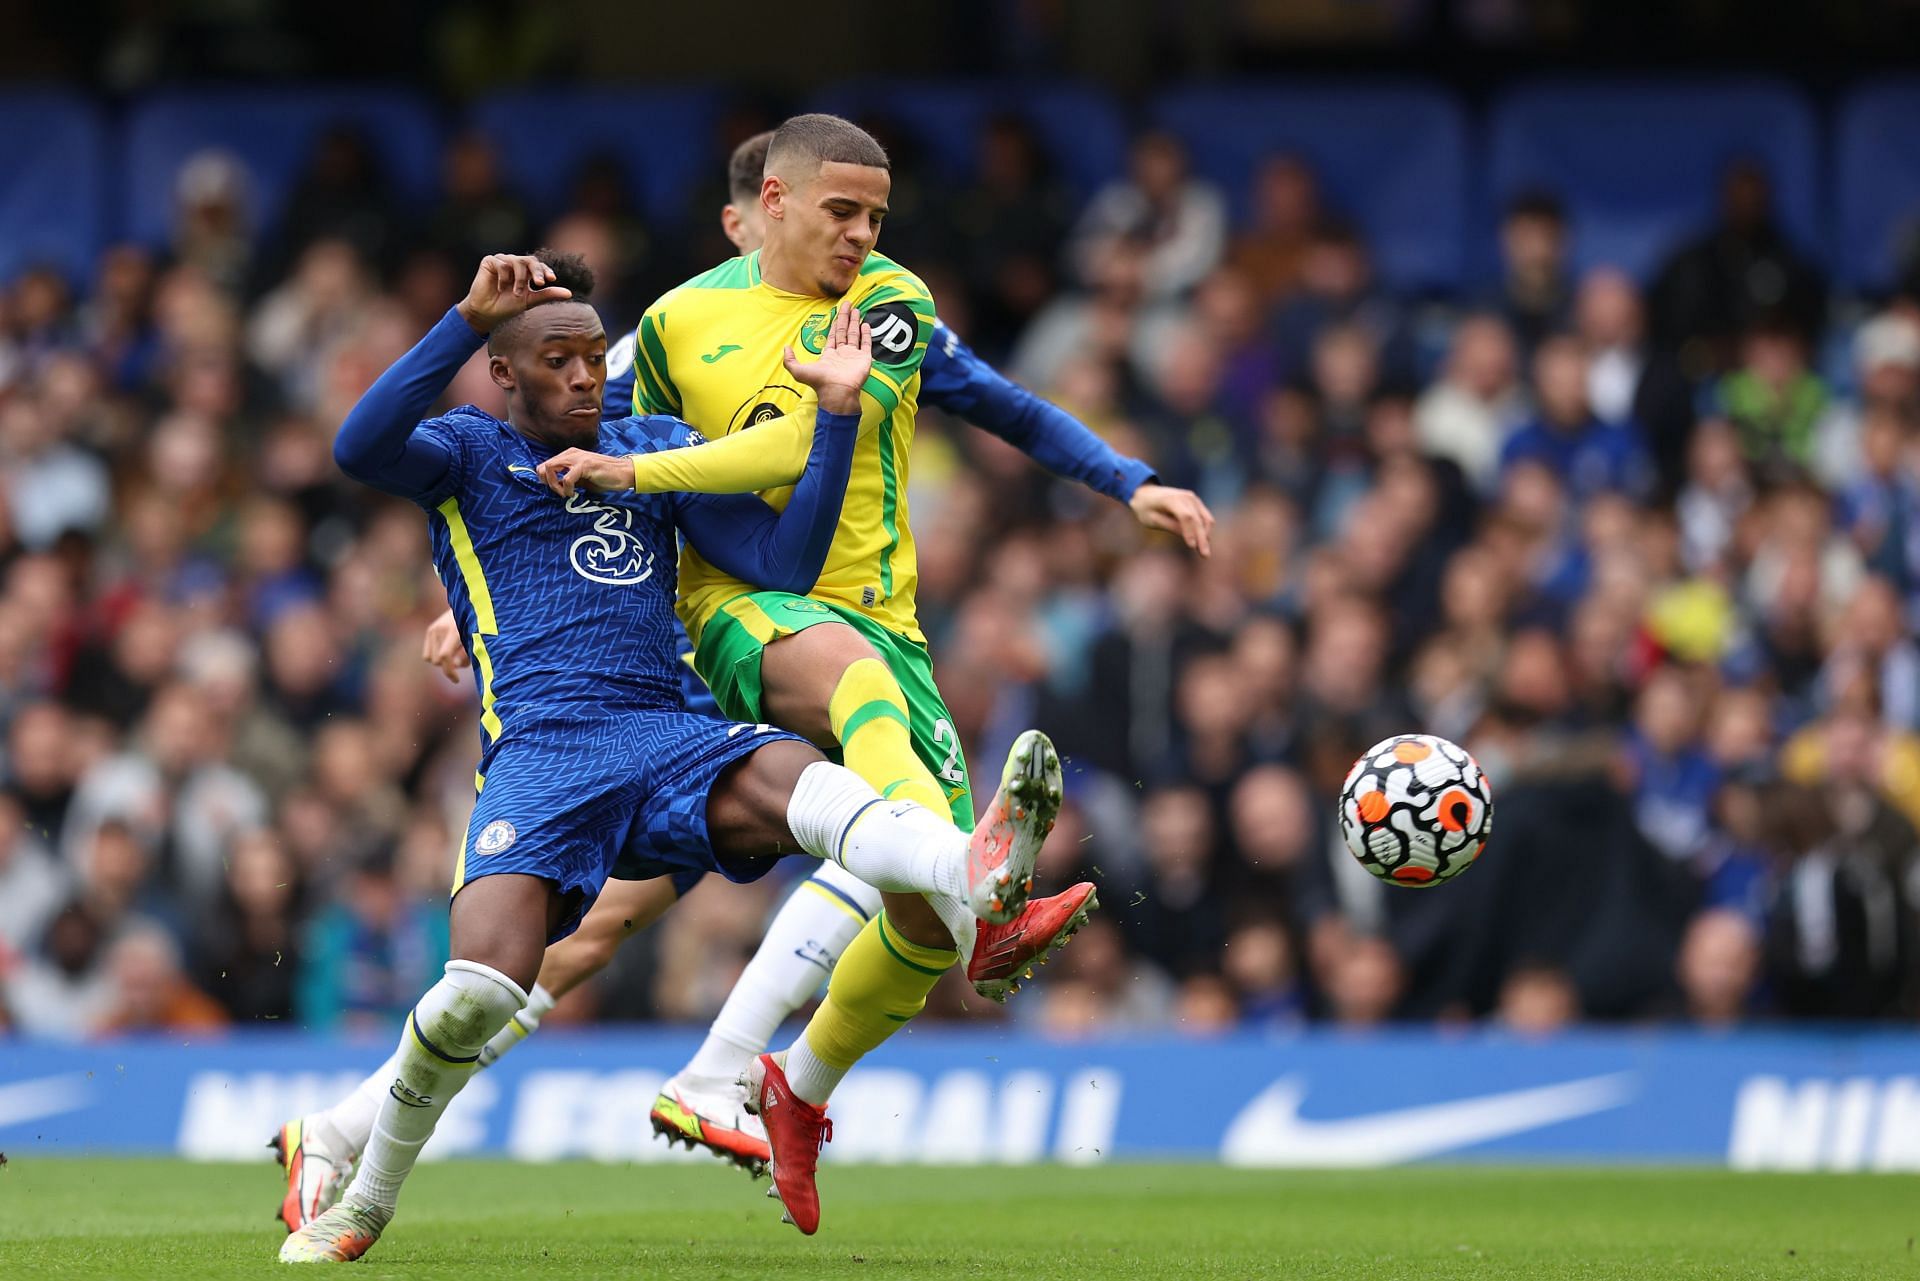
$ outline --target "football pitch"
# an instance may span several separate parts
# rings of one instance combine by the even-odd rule
[[[407,1186],[400,1220],[353,1277],[895,1278],[928,1281],[944,1278],[1392,1278],[1920,1278],[1920,1179],[1893,1176],[1743,1175],[1715,1171],[1587,1170],[1433,1167],[1374,1172],[1241,1172],[1201,1166],[1142,1165],[1095,1168],[828,1168],[822,1175],[824,1226],[812,1240],[779,1223],[779,1207],[740,1174],[722,1167],[430,1163]],[[0,1172],[0,1271],[17,1277],[250,1277],[279,1274],[276,1167],[153,1160],[46,1159],[19,1152]]]

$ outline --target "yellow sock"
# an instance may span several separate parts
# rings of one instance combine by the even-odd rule
[[[893,674],[878,659],[858,659],[846,669],[829,702],[830,725],[842,748],[845,765],[886,798],[913,801],[945,817],[950,810],[943,789],[913,749],[905,697]]]
[[[866,924],[842,955],[833,972],[826,997],[806,1027],[801,1040],[807,1055],[790,1054],[787,1066],[790,1081],[802,1098],[822,1102],[844,1073],[924,1008],[926,997],[943,972],[957,962],[957,951],[920,946],[903,938],[882,911]],[[813,1061],[805,1065],[794,1061],[802,1056]]]

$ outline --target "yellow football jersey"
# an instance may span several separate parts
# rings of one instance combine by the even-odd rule
[[[789,293],[763,282],[758,252],[723,264],[670,291],[651,306],[638,325],[635,361],[635,412],[675,414],[707,436],[711,444],[635,457],[636,488],[642,491],[757,492],[775,507],[783,508],[804,465],[812,435],[817,397],[787,374],[781,355],[790,344],[801,361],[818,354],[835,307],[843,302],[856,307],[873,330],[874,367],[863,389],[860,432],[839,524],[813,597],[862,612],[896,633],[922,641],[915,614],[916,562],[907,505],[908,460],[914,429],[922,356],[936,319],[930,295],[921,280],[882,255],[870,254],[853,286],[841,301]],[[712,566],[690,547],[682,547],[679,612],[696,646],[705,623],[726,601],[757,588]]]

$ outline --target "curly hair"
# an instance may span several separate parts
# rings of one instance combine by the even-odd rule
[[[552,283],[569,291],[570,298],[538,302],[496,326],[488,336],[487,348],[490,353],[499,351],[525,323],[526,318],[538,307],[553,302],[589,303],[595,284],[594,273],[580,254],[559,252],[549,248],[534,250],[533,256],[552,270],[555,278]]]

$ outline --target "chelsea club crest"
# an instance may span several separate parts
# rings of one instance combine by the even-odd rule
[[[481,832],[475,842],[475,852],[484,855],[497,854],[509,848],[517,839],[517,830],[513,824],[503,819],[491,821]]]

